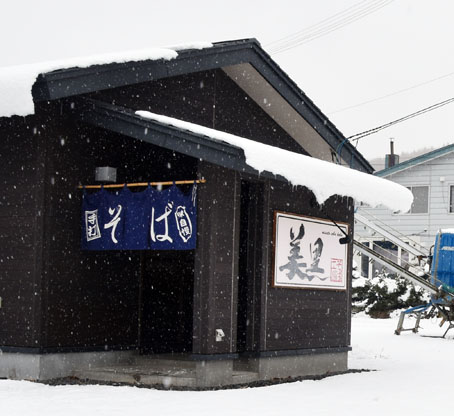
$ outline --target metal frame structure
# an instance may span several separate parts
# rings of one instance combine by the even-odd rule
[[[454,295],[451,290],[434,276],[418,276],[390,259],[378,253],[361,243],[355,240],[354,247],[362,254],[378,262],[410,282],[421,287],[431,295],[431,300],[426,304],[416,306],[406,310],[401,313],[395,334],[398,335],[405,331],[410,331],[417,333],[420,327],[420,322],[422,318],[441,317],[440,328],[445,322],[449,323],[448,327],[442,337],[444,338],[450,329],[454,328]],[[423,252],[403,241],[398,237],[359,214],[355,214],[355,219],[364,225],[393,243],[417,257],[418,259],[429,258],[429,254]],[[404,324],[405,316],[416,314],[416,321],[414,326],[410,328],[404,328]]]

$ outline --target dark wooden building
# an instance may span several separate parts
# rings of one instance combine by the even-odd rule
[[[330,162],[339,157],[355,169],[369,173],[373,169],[311,101],[272,60],[254,39],[216,43],[210,48],[181,50],[176,58],[96,65],[85,68],[62,69],[39,75],[33,87],[35,115],[0,117],[1,193],[0,210],[0,377],[38,379],[73,376],[108,380],[126,362],[135,372],[123,374],[124,379],[152,384],[167,380],[169,384],[193,386],[228,385],[247,381],[346,371],[350,339],[351,243],[346,244],[345,283],[340,287],[286,287],[276,281],[276,212],[298,216],[353,233],[352,198],[334,195],[320,207],[309,188],[291,185],[285,178],[267,171],[259,172],[247,163],[242,149],[199,133],[136,115],[137,110],[149,111]],[[94,183],[95,167],[116,166],[118,183],[204,179],[197,192],[197,246],[195,250],[131,250],[85,251],[81,249],[81,185]],[[300,241],[292,237],[293,249]]]

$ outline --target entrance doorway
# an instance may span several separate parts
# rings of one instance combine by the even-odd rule
[[[193,318],[194,255],[194,251],[155,251],[145,252],[142,256],[142,306],[140,322],[140,349],[142,353],[151,353],[155,354],[192,352]]]
[[[259,322],[258,322],[260,303],[261,281],[262,244],[263,210],[263,195],[264,189],[263,184],[254,182],[241,181],[240,232],[239,267],[238,294],[237,325],[237,350],[239,353],[244,352],[256,351],[258,348],[257,341],[259,338]]]

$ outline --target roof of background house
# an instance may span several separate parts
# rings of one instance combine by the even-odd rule
[[[375,172],[376,176],[384,177],[404,170],[426,162],[444,155],[453,151],[454,151],[454,144],[451,144],[438,149],[437,149],[408,160],[391,167]]]

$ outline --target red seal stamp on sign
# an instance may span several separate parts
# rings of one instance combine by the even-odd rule
[[[342,282],[343,272],[343,261],[342,259],[338,259],[332,258],[331,261],[331,271],[330,278],[331,282]]]

